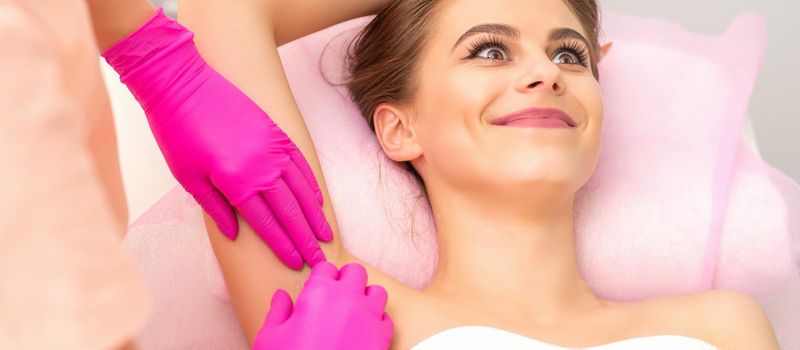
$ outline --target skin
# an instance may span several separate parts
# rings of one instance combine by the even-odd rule
[[[150,18],[154,15],[155,7],[149,0],[120,0],[116,1],[98,0],[86,0],[89,8],[96,40],[100,51],[104,51],[109,48],[115,43],[121,40],[138,28]]]
[[[321,246],[329,261],[340,267],[352,261],[366,266],[370,284],[381,284],[389,294],[387,310],[396,324],[392,348],[406,349],[441,330],[461,325],[484,324],[562,346],[591,346],[639,336],[674,334],[699,338],[727,349],[778,348],[769,323],[757,303],[739,292],[715,291],[624,304],[599,298],[589,289],[577,267],[571,207],[576,191],[586,182],[596,164],[602,117],[602,99],[599,86],[588,68],[564,64],[553,54],[560,42],[547,42],[547,34],[555,27],[570,27],[586,36],[578,20],[560,0],[507,0],[501,7],[479,0],[444,1],[418,67],[417,94],[405,104],[383,104],[375,111],[376,135],[385,153],[395,161],[411,161],[425,179],[438,228],[439,266],[432,282],[422,292],[405,286],[343,249],[319,160],[286,81],[275,47],[299,35],[377,10],[379,3],[317,2],[315,8],[303,2],[294,7],[283,2],[183,0],[178,19],[196,33],[195,41],[206,60],[263,108],[299,147],[314,171],[325,199],[323,210],[334,232],[334,241]],[[235,309],[251,343],[269,307],[269,297],[276,288],[284,288],[295,299],[310,269],[297,272],[284,267],[241,219],[241,234],[235,242],[225,239],[206,215],[210,240],[222,269]],[[518,28],[520,39],[504,38],[509,60],[463,60],[474,37],[453,49],[454,42],[468,29],[480,23],[503,23]],[[489,120],[531,106],[557,107],[571,115],[578,125],[573,129],[516,129],[491,126]],[[303,17],[307,29],[281,29],[279,22]],[[739,320],[734,326],[720,317]]]

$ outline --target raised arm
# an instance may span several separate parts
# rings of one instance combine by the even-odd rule
[[[87,0],[91,16],[93,29],[100,51],[104,51],[115,43],[121,40],[139,27],[151,17],[155,9],[150,0],[129,0],[119,1],[97,0]]]
[[[388,4],[389,0],[341,0],[337,1],[327,0],[306,0],[292,1],[256,0],[264,3],[267,8],[266,13],[273,29],[276,44],[280,46],[291,41],[347,20],[376,13],[382,8]]]
[[[321,245],[328,260],[338,266],[351,262],[359,262],[342,249],[330,199],[315,149],[291,92],[278,55],[277,45],[348,19],[375,12],[385,0],[315,1],[308,0],[294,1],[232,0],[227,1],[209,0],[182,0],[179,9],[179,21],[195,32],[195,42],[208,63],[256,102],[290,137],[310,164],[324,197],[323,211],[334,232],[333,243]],[[221,266],[235,308],[248,339],[252,341],[269,308],[268,298],[277,288],[283,288],[295,299],[309,271],[308,267],[299,272],[286,268],[268,251],[246,223],[240,219],[241,233],[235,242],[221,238],[213,221],[205,217],[211,242]],[[371,283],[384,286],[390,293],[390,305],[397,283],[364,263]]]

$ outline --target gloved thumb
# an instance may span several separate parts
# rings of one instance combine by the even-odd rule
[[[273,295],[269,312],[267,314],[262,328],[276,327],[282,324],[291,316],[293,309],[293,303],[289,294],[284,289],[277,289]]]

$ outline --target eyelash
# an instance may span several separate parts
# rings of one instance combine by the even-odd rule
[[[588,52],[582,45],[575,41],[563,42],[555,52],[554,55],[564,52],[569,52],[574,54],[578,59],[578,64],[584,67],[588,68],[589,54]]]
[[[490,48],[499,48],[507,53],[509,50],[507,46],[496,36],[488,35],[490,36],[482,37],[474,42],[469,50],[469,55],[464,59],[473,59],[477,58],[479,53],[485,49]],[[569,41],[561,44],[555,51],[553,55],[556,55],[565,52],[573,53],[578,59],[578,64],[586,68],[588,68],[589,55],[586,49],[576,41]]]

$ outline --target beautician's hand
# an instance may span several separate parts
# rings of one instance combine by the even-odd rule
[[[299,295],[296,304],[292,305],[291,297],[283,289],[278,289],[273,296],[270,309],[253,345],[254,350],[281,350],[285,349],[300,350],[384,350],[390,347],[394,323],[384,311],[387,301],[387,294],[384,288],[377,285],[366,287],[367,273],[363,266],[353,263],[345,265],[340,272],[332,263],[324,262],[314,266],[310,275]]]
[[[221,231],[232,240],[239,233],[234,207],[288,267],[302,269],[304,259],[311,266],[326,260],[317,239],[328,242],[334,237],[321,208],[323,198],[313,173],[302,154],[285,133],[249,98],[207,64],[195,47],[192,32],[166,16],[160,8],[155,16],[133,33],[104,52],[103,56],[117,72],[144,109],[151,129],[173,175],[215,221]]]

